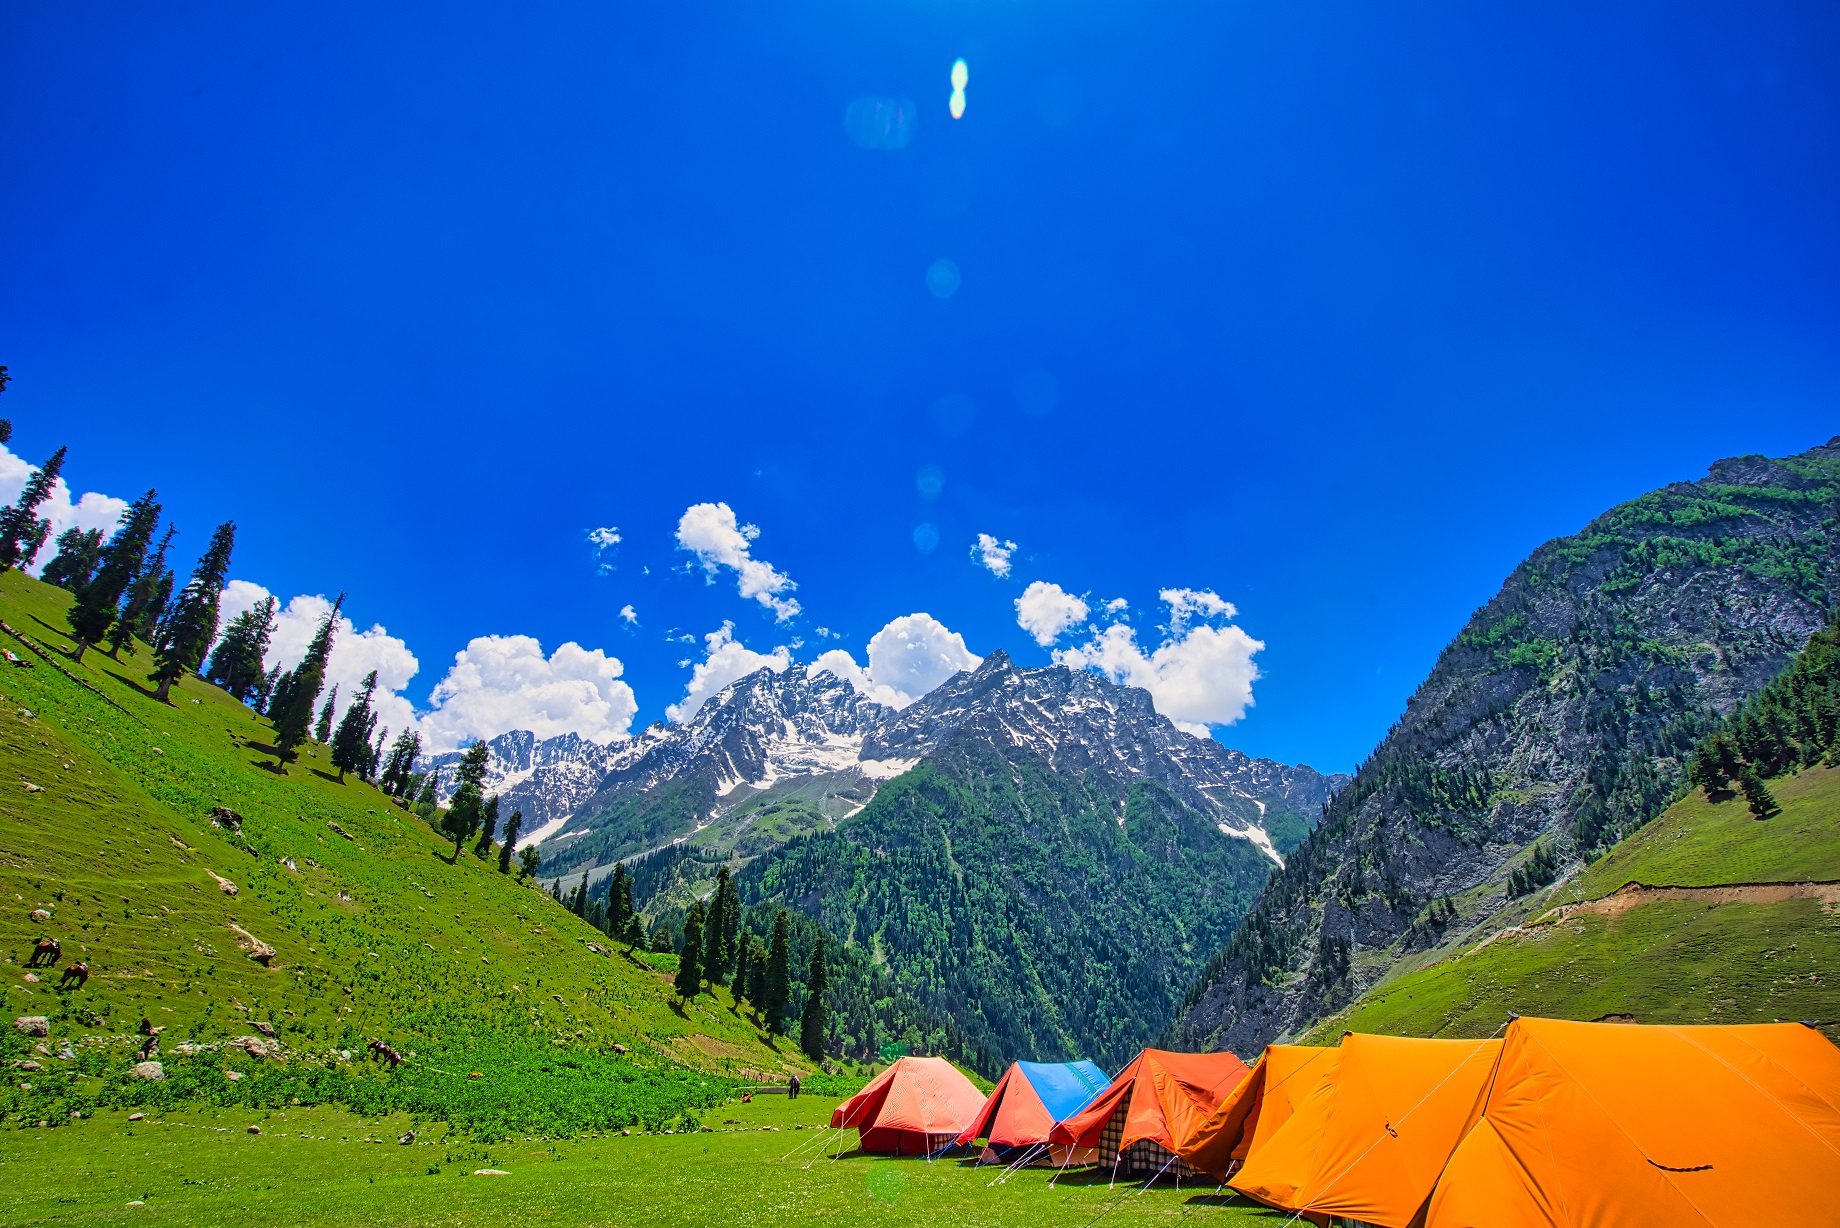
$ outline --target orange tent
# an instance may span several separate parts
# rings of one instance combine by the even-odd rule
[[[942,1057],[902,1057],[832,1113],[832,1128],[858,1128],[862,1151],[923,1155],[949,1144],[976,1118],[986,1098],[956,1067]]]
[[[1174,1153],[1175,1140],[1189,1135],[1245,1080],[1249,1069],[1231,1053],[1194,1054],[1145,1049],[1081,1112],[1055,1125],[1049,1136],[1052,1143],[1075,1148],[1096,1148],[1099,1161],[1130,1175],[1167,1172],[1177,1176],[1192,1176],[1196,1173]]]
[[[1224,1180],[1234,1166],[1273,1135],[1291,1117],[1296,1104],[1307,1098],[1333,1069],[1337,1051],[1319,1046],[1268,1045],[1246,1080],[1188,1135],[1175,1139],[1177,1153],[1192,1168]]]
[[[1335,1091],[1342,1054],[1341,1049],[1331,1049],[1313,1068],[1316,1072],[1303,1095],[1295,1097],[1290,1117],[1250,1150],[1243,1164],[1227,1181],[1233,1189],[1270,1206],[1295,1211],[1297,1194],[1313,1174],[1327,1116],[1327,1106]]]
[[[1815,1029],[1799,1024],[1729,1026],[1638,1026],[1521,1019],[1511,1024],[1483,1116],[1452,1156],[1428,1208],[1428,1228],[1616,1225],[1620,1228],[1655,1228],[1686,1224],[1726,1226],[1836,1222],[1840,1180],[1840,1051]]]

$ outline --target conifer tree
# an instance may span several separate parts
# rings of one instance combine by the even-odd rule
[[[735,945],[735,956],[732,983],[737,1002],[749,996],[749,975],[752,964],[754,938],[750,930],[742,929],[738,934]]]
[[[276,749],[279,761],[284,765],[293,758],[296,747],[307,738],[333,644],[337,622],[345,595],[341,592],[319,627],[302,661],[290,675],[284,675],[285,685],[276,687],[278,691],[285,690],[285,697],[272,699],[269,705],[269,715],[276,732]]]
[[[377,720],[372,703],[379,673],[373,669],[363,680],[360,696],[348,707],[330,740],[332,765],[338,770],[338,781],[342,784],[348,771],[361,773],[370,763],[370,736]],[[322,725],[329,723],[330,708],[337,695],[336,685],[327,704],[327,712],[322,718]]]
[[[514,808],[506,826],[503,842],[500,847],[499,862],[499,869],[502,874],[510,874],[510,867],[523,822],[521,811]]]
[[[801,1017],[800,1047],[803,1053],[814,1062],[821,1062],[824,1057],[824,1044],[826,1011],[824,999],[828,989],[828,977],[824,959],[824,937],[820,934],[814,943],[806,986],[806,1001]]]
[[[629,873],[623,882],[621,892],[623,910],[626,917],[626,924],[624,936],[630,951],[635,950],[643,940],[643,932],[642,919],[634,904],[633,887],[633,878]]]
[[[754,1006],[756,1014],[764,1018],[766,990],[769,966],[769,953],[766,947],[757,942],[751,945],[751,960],[748,975],[748,999]]]
[[[518,855],[522,875],[525,879],[534,877],[539,867],[541,854],[535,846],[527,846],[520,851]]]
[[[149,490],[123,513],[115,532],[104,547],[94,576],[77,591],[75,600],[66,616],[76,644],[72,659],[80,663],[86,649],[101,642],[117,619],[119,602],[139,574],[161,512],[156,490]]]
[[[393,796],[410,797],[410,781],[421,748],[419,734],[413,730],[405,729],[392,745],[381,774],[380,782],[385,792]]]
[[[265,716],[269,715],[273,706],[273,697],[281,675],[281,669],[277,666],[270,669],[257,686],[255,692],[251,697],[251,705],[257,713]]]
[[[684,924],[684,943],[680,953],[678,970],[674,982],[674,987],[679,997],[687,1000],[696,997],[701,991],[700,959],[702,954],[704,926],[700,901],[690,909]]]
[[[226,581],[234,543],[235,523],[227,521],[215,531],[206,552],[200,559],[156,647],[157,668],[150,677],[159,685],[156,699],[166,702],[172,683],[185,674],[197,670],[210,644],[216,637],[219,619],[219,601]]]
[[[742,916],[743,908],[739,893],[737,878],[731,874],[727,881],[725,889],[719,886],[717,894],[722,898],[722,908],[723,952],[728,965],[735,965],[737,961],[737,951],[742,931]]]
[[[776,916],[772,930],[771,945],[767,957],[765,982],[760,1006],[768,1031],[776,1033],[781,1031],[790,995],[790,972],[789,967],[790,921],[788,911],[782,908]]]
[[[661,923],[653,930],[650,941],[650,948],[654,953],[669,954],[675,949],[673,940],[668,926]]]
[[[483,740],[478,740],[467,749],[457,769],[457,784],[441,829],[456,842],[453,859],[456,864],[466,839],[474,833],[481,820],[485,803],[481,786],[489,767],[490,749]]]
[[[48,531],[49,524],[37,517],[37,508],[51,496],[68,450],[61,446],[42,466],[32,472],[14,504],[0,511],[0,573],[30,563],[30,555],[36,555],[35,543],[42,544],[44,532]],[[41,532],[41,524],[47,527]]]
[[[41,576],[44,581],[73,592],[89,581],[93,574],[102,551],[103,540],[101,528],[86,530],[72,527],[57,537],[58,552],[47,565]]]
[[[729,871],[726,866],[719,868],[716,889],[712,894],[705,929],[705,942],[703,962],[706,977],[713,985],[722,983],[728,966],[732,959],[732,951],[725,942],[726,914],[731,883]]]
[[[145,563],[127,590],[126,601],[109,633],[110,656],[117,658],[135,634],[148,640],[166,598],[161,593],[170,594],[170,573],[165,561],[177,529],[169,523],[152,558]]]
[[[1737,783],[1745,796],[1749,810],[1757,819],[1766,818],[1777,810],[1777,804],[1761,778],[1749,765],[1745,765],[1736,776]]]
[[[607,900],[607,910],[608,932],[610,937],[621,938],[625,935],[630,898],[626,888],[627,878],[624,862],[616,861],[608,883]]]
[[[415,809],[423,818],[431,820],[438,809],[438,771],[431,770],[422,778],[420,790],[415,801]]]
[[[497,833],[500,801],[498,795],[494,794],[488,798],[482,812],[481,828],[473,850],[476,857],[483,859],[490,857],[494,839]],[[586,872],[584,872],[584,892],[586,884]]]
[[[322,745],[330,744],[333,727],[333,717],[338,695],[339,687],[335,683],[320,711],[314,732],[316,741]]]
[[[366,779],[374,782],[378,776],[379,766],[385,751],[384,749],[388,742],[389,729],[386,725],[378,733],[376,738],[369,746],[364,767],[361,775]]]

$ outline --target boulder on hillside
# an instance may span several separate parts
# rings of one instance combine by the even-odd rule
[[[271,1038],[276,1035],[274,1027],[272,1023],[265,1021],[252,1021],[251,1026],[263,1035]]]
[[[277,953],[275,948],[259,939],[236,923],[229,923],[228,928],[238,935],[238,946],[259,962],[266,966]]]
[[[137,1078],[153,1081],[163,1081],[165,1077],[163,1066],[159,1061],[146,1060],[136,1063],[132,1068],[131,1074]]]
[[[228,807],[218,806],[211,811],[213,825],[222,827],[238,833],[244,821],[244,817]]]
[[[33,910],[30,914],[31,919],[38,922],[45,922],[51,919],[51,912],[47,909],[41,907]]]
[[[260,1059],[279,1056],[282,1047],[278,1041],[254,1035],[235,1038],[231,1043],[235,1046],[241,1048],[252,1057]]]
[[[215,881],[222,892],[233,897],[237,895],[239,890],[235,883],[207,869],[207,873]]]
[[[22,1016],[15,1019],[15,1028],[26,1035],[44,1037],[49,1035],[50,1027],[50,1019],[45,1016]]]

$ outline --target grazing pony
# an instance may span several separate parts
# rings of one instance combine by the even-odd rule
[[[51,967],[61,958],[61,946],[58,941],[47,936],[41,936],[37,941],[32,955],[26,967]]]
[[[87,982],[89,971],[86,961],[75,961],[64,970],[59,985],[60,989],[73,982],[76,988],[80,988]]]

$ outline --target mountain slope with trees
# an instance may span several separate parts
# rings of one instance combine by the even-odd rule
[[[1770,681],[1825,623],[1840,581],[1840,438],[1795,457],[1720,460],[1698,483],[1677,483],[1610,510],[1575,535],[1540,546],[1448,647],[1384,741],[1330,806],[1321,825],[1269,882],[1254,909],[1190,991],[1170,1043],[1251,1052],[1274,1038],[1301,1032],[1387,978],[1402,961],[1426,962],[1492,922],[1537,878],[1565,877],[1653,819],[1675,796],[1692,750],[1717,722]]]

